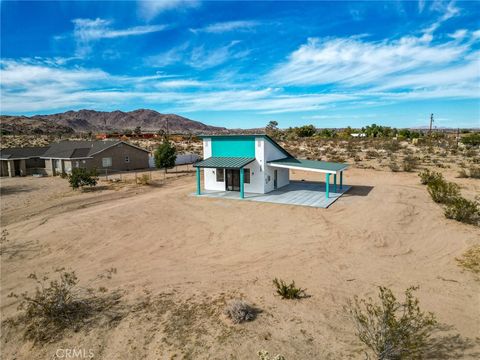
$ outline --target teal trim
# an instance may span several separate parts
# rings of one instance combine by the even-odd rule
[[[334,174],[334,191],[336,194],[337,190],[337,176],[338,175]]]
[[[201,195],[201,189],[200,172],[200,167],[197,167],[196,170],[196,176],[197,190],[196,194],[199,195]]]
[[[343,171],[341,171],[340,174],[340,189],[342,189],[343,185]]]
[[[240,170],[240,198],[244,199],[244,169],[243,166]]]
[[[329,198],[330,182],[330,173],[327,173],[326,176],[326,196],[327,200]]]
[[[234,157],[255,158],[255,139],[248,137],[235,137],[227,137],[211,138],[212,153],[212,157]]]
[[[276,147],[279,150],[288,157],[292,157],[294,156],[289,153],[281,146],[274,140],[272,138],[265,134],[246,134],[244,135],[198,135],[198,137],[202,139],[205,138],[211,138],[213,143],[213,139],[218,139],[222,138],[227,140],[232,139],[251,139],[255,142],[255,138],[262,138],[266,140]],[[212,154],[212,156],[216,156],[214,155]]]

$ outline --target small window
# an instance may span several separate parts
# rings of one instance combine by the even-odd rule
[[[112,158],[110,157],[105,157],[107,158],[102,158],[102,167],[111,167],[112,165]]]
[[[125,163],[129,163],[130,161],[129,156],[125,156]]]
[[[244,172],[244,183],[249,184],[250,184],[250,169],[246,169],[245,167]]]
[[[219,182],[224,182],[224,169],[220,168],[217,168],[216,171],[216,181]]]

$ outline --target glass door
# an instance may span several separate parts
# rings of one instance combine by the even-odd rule
[[[228,169],[226,171],[226,190],[229,191],[240,191],[240,170]]]

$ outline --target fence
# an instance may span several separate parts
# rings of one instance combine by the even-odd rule
[[[113,181],[133,181],[137,182],[143,179],[150,181],[160,180],[163,181],[169,178],[175,177],[194,172],[195,168],[190,164],[177,165],[173,168],[166,171],[163,169],[158,169],[154,168],[133,170],[128,171],[111,169],[101,169],[97,170],[97,174],[100,180]]]

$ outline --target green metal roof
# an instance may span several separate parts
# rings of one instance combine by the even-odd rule
[[[255,158],[237,157],[211,157],[201,161],[197,162],[192,166],[203,168],[220,168],[235,169],[239,169],[250,163],[255,160]]]
[[[280,159],[279,160],[269,161],[268,164],[276,165],[275,164],[294,167],[301,168],[317,170],[328,172],[335,172],[344,170],[349,167],[347,164],[341,163],[330,162],[310,160],[298,159],[291,157],[288,158]]]

